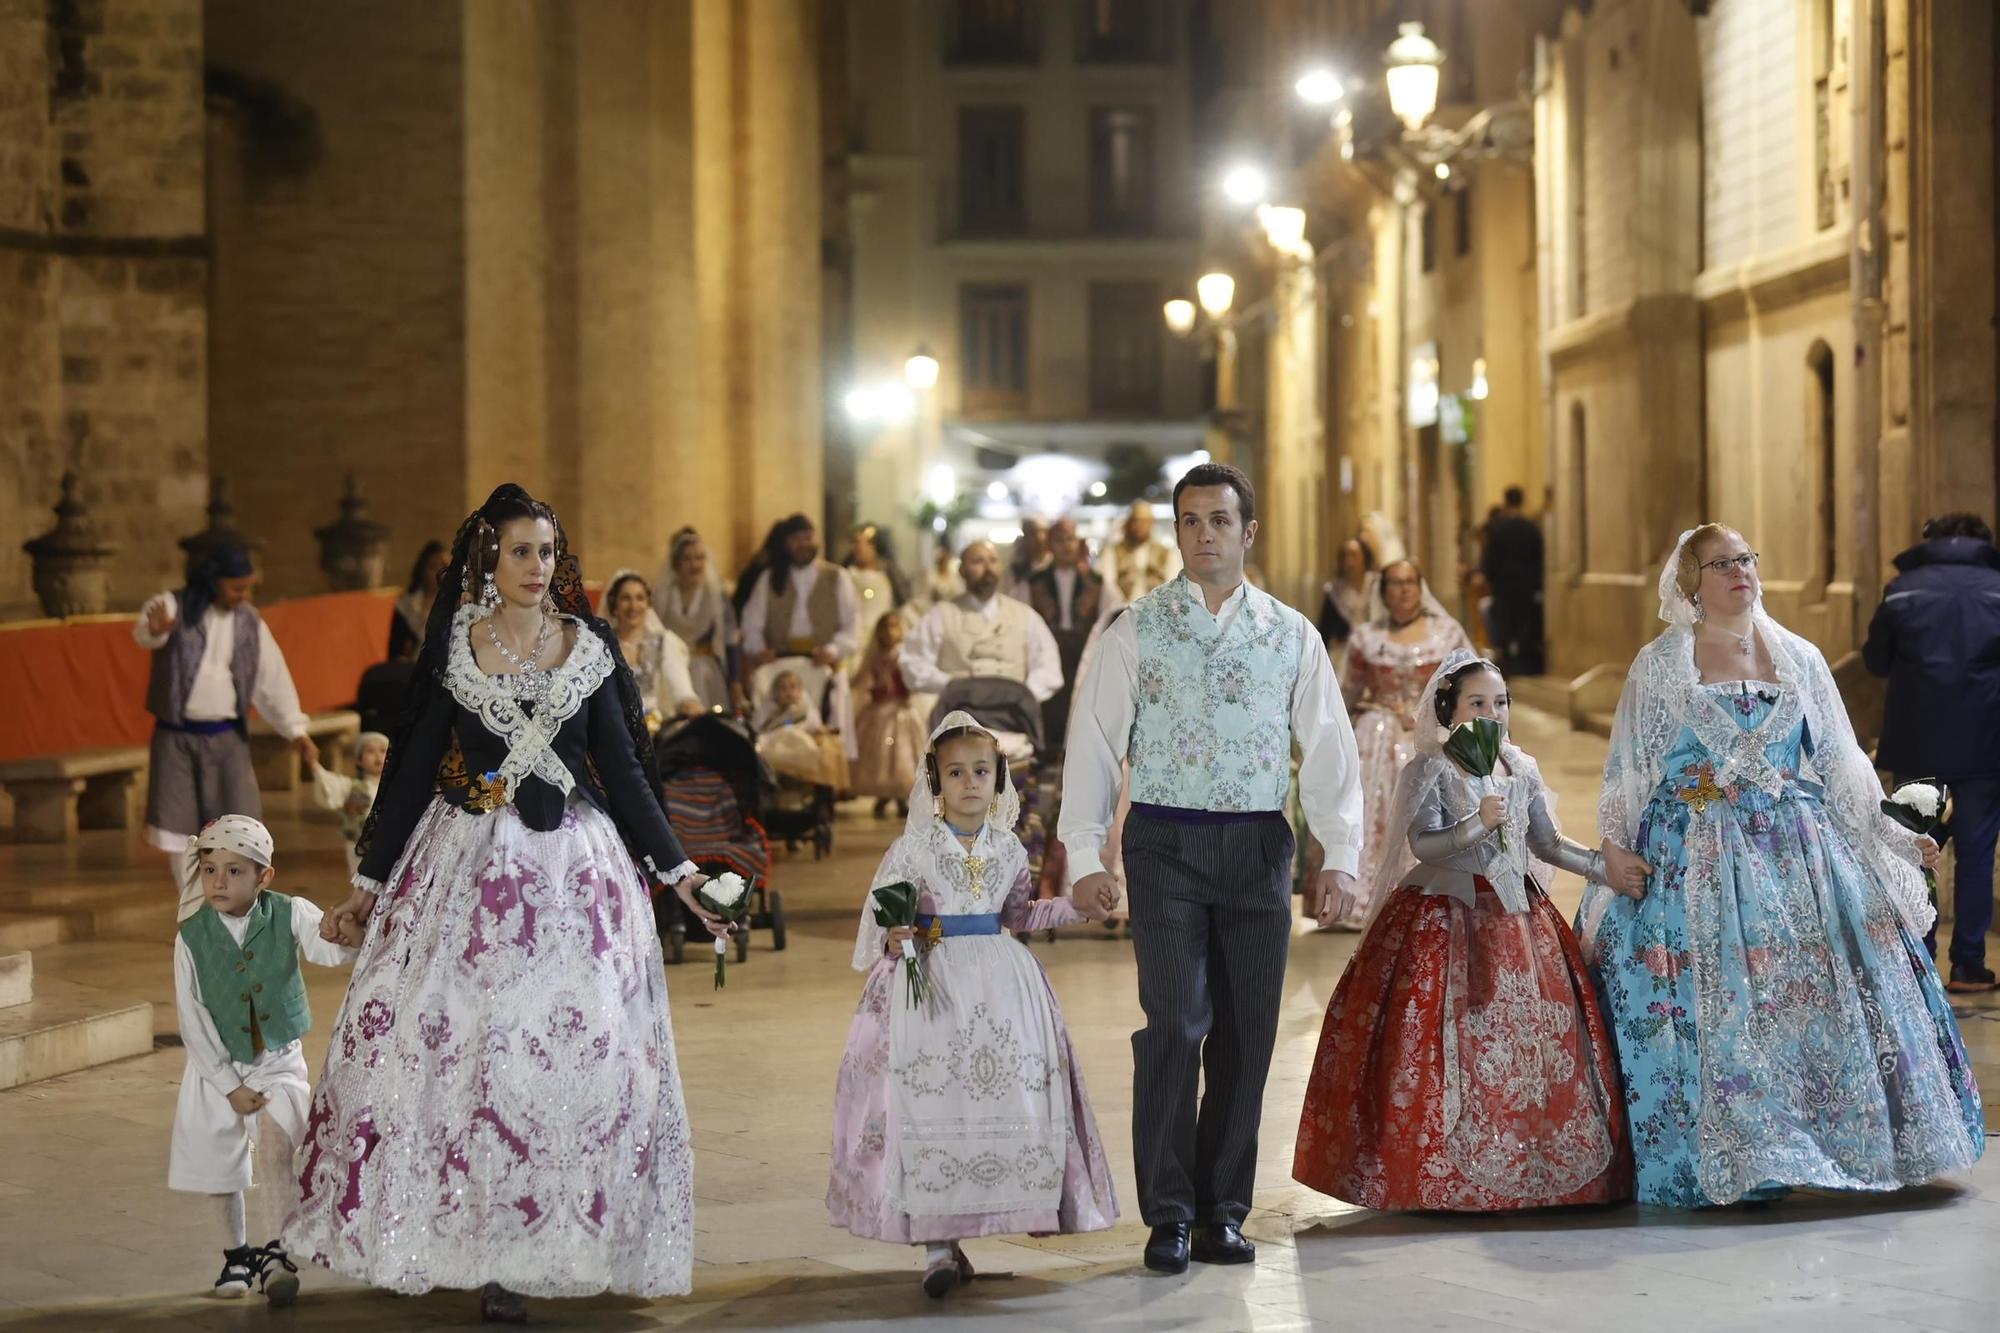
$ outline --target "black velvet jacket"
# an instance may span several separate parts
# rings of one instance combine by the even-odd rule
[[[576,793],[610,815],[656,882],[687,859],[654,794],[626,723],[607,650],[593,633],[580,628],[568,661],[556,669],[549,699],[536,707],[509,700],[477,669],[461,627],[456,627],[446,673],[447,691],[439,693],[407,741],[394,782],[379,791],[374,838],[358,869],[361,877],[385,883],[435,795],[479,812],[478,792],[486,775],[506,772],[510,754],[538,749],[538,710],[562,719],[539,764],[509,772],[503,797],[530,829],[546,832],[559,827],[568,795],[554,778],[565,771]],[[455,738],[464,773],[443,769]]]

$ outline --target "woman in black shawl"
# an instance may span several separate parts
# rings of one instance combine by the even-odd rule
[[[720,935],[728,929],[694,905],[700,880],[668,825],[633,679],[606,624],[592,616],[554,512],[510,484],[466,520],[454,543],[376,804],[361,838],[355,896],[326,917],[328,932],[366,930],[299,1155],[301,1204],[286,1228],[287,1245],[349,1276],[407,1293],[443,1287],[481,1288],[488,1318],[520,1319],[525,1296],[668,1295],[689,1290],[692,1253],[691,1152],[648,887],[668,885]]]

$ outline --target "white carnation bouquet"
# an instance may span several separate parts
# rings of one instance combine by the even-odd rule
[[[1881,805],[1881,811],[1898,825],[1921,837],[1929,837],[1937,841],[1937,831],[1943,826],[1948,790],[1941,784],[1925,781],[1918,781],[1899,785]],[[1934,871],[1927,868],[1923,872],[1934,906],[1936,898],[1936,880]]]
[[[707,880],[695,893],[696,900],[703,908],[725,921],[740,928],[748,917],[750,885],[739,875],[732,872]],[[729,943],[728,936],[716,936],[714,940],[715,962],[714,989],[724,988],[726,982],[726,955]]]

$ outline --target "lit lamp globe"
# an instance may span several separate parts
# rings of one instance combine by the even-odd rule
[[[1201,308],[1212,319],[1220,319],[1228,312],[1233,301],[1235,283],[1233,277],[1225,273],[1215,272],[1201,276],[1197,282],[1197,295]]]
[[[1337,75],[1323,67],[1315,67],[1305,72],[1295,83],[1295,91],[1302,100],[1311,105],[1329,105],[1340,100],[1344,93],[1343,85]]]
[[[1261,202],[1267,194],[1269,183],[1266,174],[1256,166],[1245,163],[1233,166],[1225,174],[1222,181],[1222,191],[1230,201],[1238,205],[1247,207]]]
[[[1265,205],[1258,210],[1258,219],[1272,248],[1283,253],[1295,253],[1303,248],[1307,219],[1305,211],[1297,207]]]
[[[1444,53],[1425,33],[1421,23],[1410,22],[1399,25],[1399,37],[1389,45],[1385,56],[1388,92],[1392,110],[1411,130],[1420,128],[1436,108]]]
[[[938,381],[940,370],[939,361],[921,346],[906,361],[904,367],[904,379],[911,388],[921,391],[933,388]]]
[[[1165,302],[1163,309],[1166,325],[1175,336],[1185,336],[1191,332],[1194,327],[1196,319],[1196,308],[1193,302],[1183,299],[1178,298]]]

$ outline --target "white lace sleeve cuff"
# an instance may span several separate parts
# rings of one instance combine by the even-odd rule
[[[385,882],[356,873],[350,880],[352,886],[363,891],[379,897],[385,890]]]
[[[690,875],[696,873],[698,869],[691,860],[685,860],[678,865],[664,872],[660,871],[650,856],[645,858],[645,869],[659,882],[670,887],[675,885]]]

